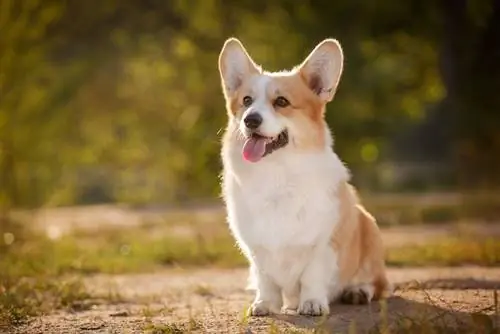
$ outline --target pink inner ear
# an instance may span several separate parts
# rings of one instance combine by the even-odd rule
[[[314,75],[314,74],[310,77],[309,81],[308,86],[309,84],[310,89],[318,95],[322,92],[322,88],[323,84],[320,77],[318,75]]]

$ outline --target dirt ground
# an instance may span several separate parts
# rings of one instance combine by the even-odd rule
[[[277,333],[272,328],[303,330],[316,328],[321,319],[291,315],[281,315],[257,318],[244,318],[244,311],[252,301],[252,293],[245,290],[247,270],[243,269],[204,269],[192,270],[170,269],[164,271],[146,274],[112,275],[98,275],[85,278],[85,283],[94,294],[106,296],[100,300],[92,301],[92,305],[75,311],[59,311],[36,319],[28,324],[17,329],[18,333],[167,333],[181,333],[187,330],[189,323],[195,333]],[[474,315],[478,313],[493,316],[493,323],[500,324],[494,298],[495,291],[500,291],[500,268],[468,267],[449,268],[389,268],[389,278],[395,283],[420,282],[405,285],[384,303],[373,303],[369,306],[332,305],[330,317],[322,322],[322,327],[333,333],[345,333],[355,324],[356,332],[364,332],[386,322],[391,327],[406,323],[429,323],[460,327],[471,322],[489,322],[490,320]],[[100,216],[100,226],[105,225],[123,224],[124,220],[132,226],[144,221],[144,213],[136,217],[124,209],[114,211],[98,206],[94,211],[87,209],[79,216],[73,211],[58,210],[59,220],[51,213],[42,213],[38,227],[46,230],[50,236],[54,230],[58,235],[78,226],[89,228],[97,228],[95,216]],[[500,236],[500,224],[468,224],[467,228],[456,226],[395,227],[383,229],[384,244],[392,247],[402,245],[428,242],[432,239],[462,233],[473,233]],[[217,220],[219,212],[210,208],[199,214]]]
[[[300,329],[315,328],[320,319],[293,315],[281,315],[270,317],[244,319],[243,312],[252,300],[252,294],[244,290],[246,279],[246,269],[220,270],[210,269],[186,271],[179,269],[147,274],[123,275],[116,276],[100,275],[87,278],[86,283],[95,293],[109,295],[108,299],[94,305],[89,310],[74,312],[59,312],[39,318],[18,330],[23,333],[143,333],[150,329],[168,325],[170,330],[157,333],[175,333],[176,324],[181,330],[191,320],[195,332],[204,333],[269,333],[272,327]],[[472,320],[471,314],[479,312],[489,315],[495,314],[494,289],[500,289],[500,268],[462,267],[458,268],[420,268],[390,269],[389,276],[393,282],[420,281],[424,286],[408,286],[396,292],[394,297],[387,300],[387,312],[381,311],[382,304],[374,303],[370,306],[333,305],[331,315],[322,326],[330,332],[347,332],[354,321],[358,332],[364,332],[382,321],[394,324],[407,316],[415,321],[432,321],[437,324],[441,322],[460,326]],[[116,292],[118,296],[113,303],[113,296]]]

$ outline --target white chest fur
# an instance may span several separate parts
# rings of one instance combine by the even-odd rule
[[[273,277],[279,285],[287,285],[287,281],[298,275],[314,252],[316,247],[327,245],[338,218],[338,201],[334,195],[338,184],[348,178],[348,172],[337,156],[330,149],[320,153],[310,154],[278,151],[255,164],[243,161],[240,152],[228,150],[224,156],[224,196],[226,202],[230,227],[240,246],[251,260],[258,262],[259,270],[264,270]]]

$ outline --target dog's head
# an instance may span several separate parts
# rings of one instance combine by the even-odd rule
[[[335,39],[327,39],[318,44],[300,65],[289,71],[276,72],[272,73],[264,71],[254,62],[240,41],[231,37],[225,42],[219,57],[219,69],[230,122],[237,122],[239,131],[245,140],[243,155],[246,160],[254,162],[279,149],[290,146],[300,149],[313,149],[324,148],[326,144],[324,115],[325,105],[333,99],[342,73],[343,65],[343,53],[340,44]]]

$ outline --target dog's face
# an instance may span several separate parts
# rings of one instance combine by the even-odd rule
[[[249,161],[256,162],[275,151],[290,146],[300,149],[317,149],[325,146],[325,129],[324,116],[325,104],[333,99],[342,71],[343,63],[343,54],[340,45],[336,40],[328,39],[318,44],[301,65],[290,71],[273,73],[266,72],[256,65],[238,39],[231,38],[226,41],[219,57],[219,69],[230,120],[238,123],[238,130],[245,141],[243,148],[243,157]]]

